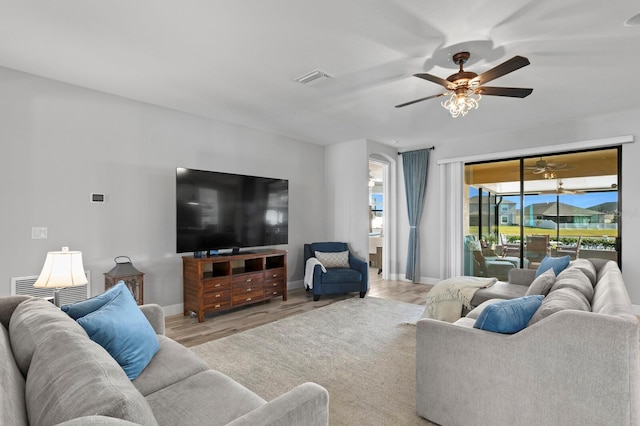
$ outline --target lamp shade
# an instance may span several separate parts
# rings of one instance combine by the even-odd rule
[[[83,285],[88,283],[84,270],[82,259],[82,253],[79,251],[69,251],[67,247],[62,247],[62,251],[48,252],[44,265],[40,274],[33,286],[37,288],[63,288]]]

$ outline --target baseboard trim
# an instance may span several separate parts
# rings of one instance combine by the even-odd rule
[[[184,311],[183,304],[181,303],[179,304],[171,305],[161,307],[163,308],[165,317],[170,316],[181,314],[183,314],[183,309]]]
[[[419,284],[435,285],[442,280],[438,278],[426,277],[419,277],[418,281],[414,283]],[[403,281],[411,281],[406,279],[406,274],[390,274],[389,278],[390,280]]]

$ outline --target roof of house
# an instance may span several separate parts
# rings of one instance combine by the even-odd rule
[[[599,215],[603,215],[604,213],[589,209],[586,209],[563,203],[550,202],[552,203],[536,203],[525,207],[524,212],[525,215],[543,216],[583,216],[587,217]]]

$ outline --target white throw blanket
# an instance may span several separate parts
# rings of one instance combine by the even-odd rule
[[[314,269],[316,265],[321,265],[322,271],[326,273],[326,269],[318,259],[314,257],[310,257],[307,261],[305,266],[304,283],[306,288],[313,289],[313,279]]]
[[[497,280],[497,278],[485,278],[465,276],[458,276],[442,281],[435,285],[429,292],[426,298],[427,306],[424,317],[436,319],[448,322],[454,322],[461,318],[463,307],[470,308],[470,303],[477,290],[492,286]]]

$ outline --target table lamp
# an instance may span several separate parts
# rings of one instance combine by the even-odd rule
[[[84,270],[82,259],[82,253],[79,251],[69,251],[69,247],[62,247],[61,251],[48,252],[44,265],[40,274],[33,286],[37,288],[54,288],[54,304],[59,307],[60,305],[59,294],[60,288],[64,288],[84,285],[88,283]]]

